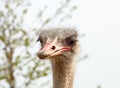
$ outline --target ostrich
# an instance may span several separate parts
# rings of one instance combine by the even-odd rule
[[[51,62],[52,66],[53,74],[53,88],[73,88],[74,68],[75,70],[76,53],[78,49],[78,44],[79,46],[77,38],[78,34],[76,30],[72,28],[53,28],[55,29],[50,29],[42,30],[40,33],[39,37],[37,41],[39,41],[41,45],[41,47],[37,53],[37,55],[40,59],[44,59],[49,58]]]

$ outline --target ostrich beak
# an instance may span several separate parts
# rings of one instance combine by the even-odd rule
[[[54,42],[48,42],[37,52],[37,56],[42,59],[43,59],[56,56],[60,55],[64,52],[69,51],[71,48],[67,46],[61,46],[57,44],[56,40],[52,41]]]

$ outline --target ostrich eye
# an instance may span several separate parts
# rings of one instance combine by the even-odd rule
[[[77,40],[75,36],[71,36],[73,37],[67,37],[66,40],[66,44],[70,46],[72,46],[76,44]]]
[[[73,40],[69,41],[68,40],[68,45],[74,45],[75,41]]]
[[[37,40],[37,43],[39,41],[41,45],[43,45],[43,41],[41,37],[40,36]]]

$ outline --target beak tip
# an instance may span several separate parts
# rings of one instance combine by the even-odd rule
[[[38,50],[37,55],[40,59],[45,59],[44,56],[43,52],[39,52]]]

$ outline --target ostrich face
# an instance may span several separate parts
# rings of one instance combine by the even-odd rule
[[[39,41],[41,45],[41,46],[38,52],[37,51],[37,56],[41,59],[49,58],[64,57],[62,56],[66,57],[70,57],[74,55],[76,51],[78,43],[77,45],[77,35],[78,35],[76,31],[74,29],[70,29],[56,28],[57,29],[52,29],[42,30],[40,33],[40,35],[37,41]]]

